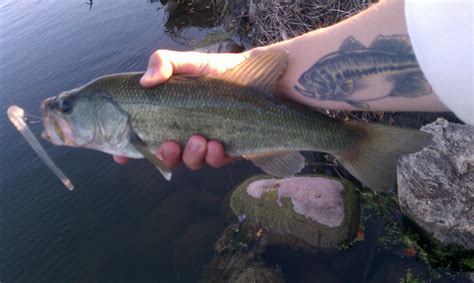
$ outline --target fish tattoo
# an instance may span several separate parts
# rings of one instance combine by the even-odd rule
[[[430,94],[432,89],[421,71],[407,35],[384,36],[380,35],[367,48],[352,36],[344,40],[338,51],[329,54],[323,57],[302,74],[294,88],[304,96],[320,100],[326,100],[341,101],[363,110],[371,109],[367,102],[390,97],[399,97],[412,98]],[[363,99],[357,99],[353,98],[354,93],[366,87],[361,81],[366,78],[374,75],[383,75],[393,86],[389,92],[375,98]]]

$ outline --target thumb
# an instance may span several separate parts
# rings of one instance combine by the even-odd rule
[[[145,87],[152,87],[157,85],[165,81],[170,78],[173,73],[173,66],[170,60],[171,55],[167,54],[171,51],[165,50],[157,50],[150,57],[147,69],[145,73],[141,78],[140,83]]]
[[[247,53],[233,54],[211,54],[195,52],[191,51],[185,52],[166,50],[156,50],[151,56],[149,62],[147,71],[141,79],[140,83],[145,87],[153,87],[167,80],[174,74],[187,74],[191,75],[216,74],[222,73],[226,70],[235,66],[249,56]]]

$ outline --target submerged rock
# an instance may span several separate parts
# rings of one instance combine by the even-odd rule
[[[230,278],[228,282],[240,283],[257,282],[272,282],[277,283],[284,282],[283,275],[282,277],[281,271],[273,269],[266,267],[261,264],[256,264],[246,268],[242,272],[238,274],[234,274],[234,276]]]
[[[208,283],[219,282],[284,282],[283,276],[279,267],[269,267],[262,261],[262,254],[265,250],[266,244],[254,235],[252,230],[244,228],[241,223],[229,225],[223,232],[221,236],[214,245],[216,255],[207,266],[200,281]]]
[[[454,244],[473,251],[474,249],[474,126],[451,123],[443,119],[439,119],[434,122],[423,127],[420,129],[433,135],[433,142],[421,151],[410,155],[403,156],[399,161],[397,175],[399,200],[402,211],[435,238],[444,244]]]
[[[212,259],[213,253],[212,245],[219,235],[223,228],[220,217],[211,217],[191,224],[182,235],[173,242],[174,251],[173,254],[173,262],[176,269],[175,272],[177,281],[182,282],[190,282],[198,278],[202,270],[204,263],[208,262]],[[181,272],[185,270],[187,272]]]
[[[237,53],[245,51],[243,50],[245,49],[243,45],[238,43],[231,39],[224,41],[194,49],[194,51],[206,53]]]
[[[358,195],[349,183],[318,176],[293,177],[279,180],[264,175],[248,179],[235,190],[231,197],[230,204],[231,208],[236,215],[245,215],[245,219],[253,226],[263,229],[263,233],[267,234],[270,241],[276,244],[285,244],[297,247],[319,247],[326,248],[339,247],[351,241],[355,236],[359,221],[359,204]]]

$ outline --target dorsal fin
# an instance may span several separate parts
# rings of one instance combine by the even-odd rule
[[[376,50],[387,51],[402,54],[413,54],[413,50],[409,41],[408,36],[403,35],[383,36],[381,35],[374,39],[369,48],[369,49]]]
[[[273,50],[269,51],[263,52],[250,57],[234,68],[227,71],[219,77],[238,84],[252,86],[262,90],[271,91],[275,90],[276,82],[286,69],[288,58],[288,52],[281,50]]]
[[[344,40],[339,49],[339,51],[362,50],[367,48],[353,37],[351,36]]]

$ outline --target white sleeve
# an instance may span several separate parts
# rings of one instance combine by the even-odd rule
[[[425,76],[442,102],[462,120],[467,123],[474,124],[473,61],[473,26],[474,0],[405,0],[405,12],[409,36],[419,64]]]

